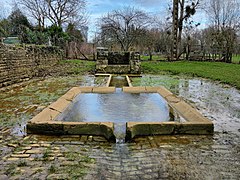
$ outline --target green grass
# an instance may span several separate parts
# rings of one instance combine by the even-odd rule
[[[232,58],[232,63],[239,64],[240,64],[240,55],[233,55]]]
[[[175,62],[142,62],[142,69],[144,73],[156,74],[160,74],[164,72],[169,72],[172,74],[186,74],[188,75],[202,77],[207,78],[229,84],[236,87],[240,90],[240,65],[236,64],[232,64],[216,62],[194,62],[182,61],[179,61]]]
[[[153,55],[152,58],[153,61],[158,60],[166,60],[166,57],[157,55]],[[140,59],[141,57],[141,60],[146,61],[150,59],[150,56],[141,55]]]
[[[85,74],[91,72],[93,72],[95,68],[95,63],[94,61],[80,60],[62,60],[61,62],[60,60],[60,65],[64,67],[61,68],[63,68],[68,72],[71,74]]]

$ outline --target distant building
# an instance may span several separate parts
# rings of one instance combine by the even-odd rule
[[[2,39],[3,44],[20,44],[20,41],[18,37],[7,37]]]

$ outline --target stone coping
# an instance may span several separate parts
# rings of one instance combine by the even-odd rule
[[[129,87],[133,87],[133,86],[130,79],[128,75],[126,75],[126,79],[128,83]]]
[[[108,80],[106,84],[106,87],[110,87],[110,85],[113,75],[111,74],[104,74],[98,73],[94,75],[97,76],[108,76]],[[128,75],[125,75],[121,74],[121,76],[125,76],[129,87],[133,87],[130,79]]]
[[[108,80],[106,86],[107,87],[109,87],[111,82],[112,77],[111,73],[108,78]]]
[[[147,87],[124,87],[123,90],[126,93],[157,93],[161,95],[168,103],[170,107],[171,107],[180,115],[187,121],[185,122],[160,122],[162,123],[156,122],[127,122],[127,139],[131,139],[137,136],[158,135],[181,134],[190,134],[194,135],[205,134],[213,134],[214,130],[214,126],[212,122],[208,119],[200,114],[196,109],[191,106],[182,99],[178,97],[165,88],[163,87],[151,87],[145,86]]]
[[[27,133],[31,134],[35,133],[38,134],[61,135],[74,135],[78,134],[85,135],[94,135],[103,136],[110,141],[115,139],[114,132],[114,126],[113,122],[64,122],[55,120],[59,114],[60,114],[74,101],[75,97],[82,93],[114,93],[116,89],[115,87],[74,87],[61,97],[55,102],[50,105],[37,115],[30,120],[27,125]],[[176,96],[165,88],[163,87],[151,87],[146,86],[142,87],[123,87],[123,92],[128,93],[159,93],[168,103],[171,108],[172,108],[186,120],[186,122],[130,122],[126,123],[126,127],[127,131],[126,135],[126,139],[131,139],[137,136],[158,135],[185,134],[213,134],[214,130],[213,123],[205,117],[204,117],[194,108],[187,103],[182,99]]]
[[[102,136],[111,141],[116,139],[113,133],[113,127],[114,127],[112,122],[103,122],[99,123],[89,122],[64,122],[56,120],[57,116],[63,112],[74,100],[76,96],[82,93],[115,93],[115,87],[74,87],[61,97],[55,102],[51,104],[41,112],[30,120],[27,124],[27,134],[37,134],[60,135],[74,135],[78,134],[87,135],[95,135]]]

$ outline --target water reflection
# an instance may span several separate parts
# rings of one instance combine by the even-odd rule
[[[133,121],[136,122],[149,122],[153,121],[157,122],[170,121],[169,108],[165,100],[157,93],[144,93],[136,94],[124,93],[118,90],[117,93],[109,94],[102,94],[88,93],[80,94],[75,100],[75,102],[57,119],[64,121],[69,121],[73,122],[77,121],[92,122],[115,122],[117,123]]]

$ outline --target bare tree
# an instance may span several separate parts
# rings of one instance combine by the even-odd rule
[[[47,4],[45,0],[19,0],[20,4],[21,4],[26,8],[29,15],[33,18],[37,20],[38,24],[38,26],[39,30],[43,30],[45,25],[47,6]]]
[[[235,44],[237,39],[237,31],[239,31],[240,27],[240,14],[239,10],[240,8],[240,4],[239,0],[208,0],[206,5],[207,5],[206,11],[211,21],[212,25],[210,26],[212,30],[211,37],[212,35],[212,42],[216,45],[224,49],[222,50],[227,52],[223,52],[223,54],[226,54],[224,58],[226,62],[231,62],[231,55],[234,49]]]
[[[54,24],[60,27],[65,23],[71,22],[77,20],[83,22],[81,23],[85,23],[86,22],[85,15],[85,4],[86,4],[85,0],[44,0],[47,2],[48,8],[47,16],[50,21]]]
[[[182,46],[182,34],[185,26],[186,27],[192,27],[193,22],[191,18],[196,12],[196,10],[199,5],[200,0],[174,0],[173,3],[173,7],[172,9],[170,5],[169,11],[170,9],[172,13],[173,24],[172,25],[172,39],[173,43],[172,52],[172,58],[174,59],[178,59],[181,55],[184,52],[179,50]],[[200,24],[198,23],[195,25],[197,26]]]
[[[26,7],[26,13],[27,13],[33,18],[37,20],[39,28],[43,29],[45,25],[45,21],[48,20],[53,24],[59,27],[61,27],[66,23],[75,22],[79,22],[79,24],[85,24],[87,20],[86,14],[85,11],[85,4],[86,4],[85,0],[18,0],[19,3],[22,4],[25,9]]]
[[[141,37],[139,37],[135,43],[135,45],[136,49],[142,53],[143,52],[147,52],[149,55],[149,60],[152,60],[152,52],[154,52],[159,51],[158,46],[161,39],[160,38],[161,34],[160,30],[156,28],[151,28],[153,29],[146,29],[144,33],[144,34],[141,35]]]
[[[230,27],[234,29],[236,29],[240,28],[240,13],[239,8],[240,10],[240,4],[239,0],[208,0],[207,5],[207,13],[213,25],[219,29],[219,30],[223,28]]]
[[[178,23],[179,34],[178,35],[178,41],[181,45],[181,41],[183,28],[184,20],[186,23],[188,19],[196,13],[196,9],[199,4],[199,0],[193,0],[189,1],[183,0],[179,0],[180,13]]]
[[[102,32],[102,36],[104,36],[106,40],[111,41],[113,41],[119,43],[123,51],[128,51],[133,44],[136,40],[144,31],[150,24],[149,17],[146,13],[140,10],[136,9],[132,7],[125,7],[121,10],[116,10],[108,14],[100,19],[100,25]]]

